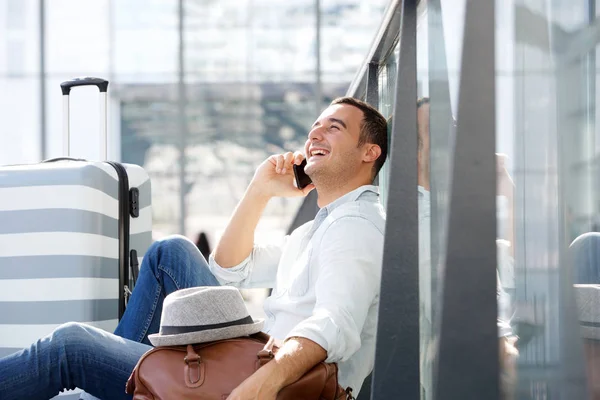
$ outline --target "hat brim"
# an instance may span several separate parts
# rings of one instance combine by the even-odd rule
[[[149,335],[148,338],[152,345],[156,347],[163,346],[172,346],[194,344],[234,338],[238,337],[251,335],[259,332],[263,329],[264,323],[264,319],[256,319],[254,323],[250,324],[232,326],[221,328],[202,331],[168,335],[154,334]]]

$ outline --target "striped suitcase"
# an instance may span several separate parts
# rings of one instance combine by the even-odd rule
[[[151,241],[151,181],[144,169],[136,165],[89,161],[61,158],[30,165],[7,166],[0,168],[0,357],[24,347],[50,332],[61,323],[72,321],[84,322],[112,332],[126,307],[126,302],[134,283],[138,266]],[[96,85],[100,89],[102,153],[106,156],[106,100],[108,81],[96,78],[83,78],[62,83],[64,110],[64,154],[69,154],[69,91],[73,86]]]

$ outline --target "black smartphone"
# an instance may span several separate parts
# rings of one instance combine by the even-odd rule
[[[306,159],[304,159],[300,165],[294,164],[293,167],[296,182],[297,188],[302,189],[312,183],[312,181],[308,175],[304,172],[304,167],[305,167],[307,163]]]

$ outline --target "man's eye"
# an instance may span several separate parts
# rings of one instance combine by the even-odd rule
[[[340,129],[337,125],[333,125],[329,128],[339,130]]]

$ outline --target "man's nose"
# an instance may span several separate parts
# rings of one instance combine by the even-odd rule
[[[315,127],[310,131],[308,135],[308,139],[312,142],[314,141],[318,141],[322,140],[322,127]]]

